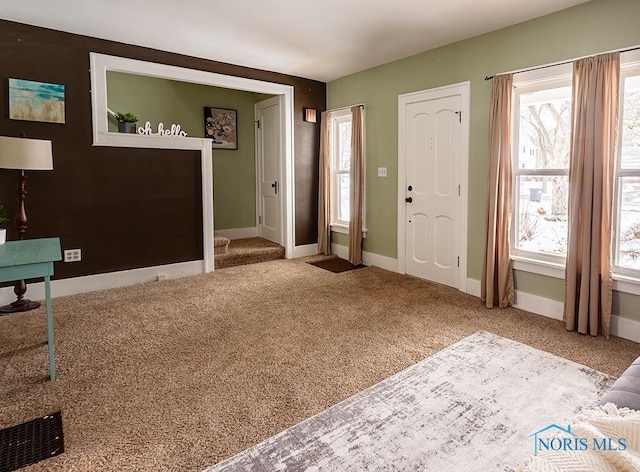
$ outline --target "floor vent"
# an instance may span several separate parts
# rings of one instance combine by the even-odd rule
[[[10,472],[51,457],[61,454],[64,450],[62,423],[61,412],[57,412],[50,415],[0,430],[0,472]]]

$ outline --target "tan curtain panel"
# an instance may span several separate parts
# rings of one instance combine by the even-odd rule
[[[511,110],[513,79],[512,73],[493,77],[492,86],[490,121],[489,152],[490,162],[487,195],[487,220],[486,249],[481,280],[481,296],[487,308],[499,307],[504,308],[513,304],[514,298],[513,274],[510,256],[509,234],[511,211],[511,190],[512,186],[511,163]]]
[[[318,252],[322,254],[331,254],[330,227],[330,192],[330,186],[331,172],[329,134],[329,113],[325,111],[321,113],[319,172],[318,209]]]
[[[350,187],[350,211],[349,234],[349,261],[353,264],[362,264],[362,242],[364,186],[364,167],[365,163],[364,148],[364,109],[360,106],[355,106],[351,108],[352,125],[351,146]]]
[[[603,335],[608,338],[611,313],[612,287],[611,276],[611,242],[613,179],[618,108],[619,70],[619,52],[585,58],[574,63],[573,84],[572,140],[569,177],[570,189],[568,223],[568,238],[564,316],[567,329],[596,336],[600,328]]]

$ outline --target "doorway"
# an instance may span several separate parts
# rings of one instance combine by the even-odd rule
[[[280,119],[282,134],[279,174],[279,191],[283,210],[281,216],[282,244],[285,248],[287,258],[293,257],[294,248],[293,137],[293,86],[286,85],[160,64],[95,53],[90,53],[93,139],[93,146],[132,147],[167,149],[188,149],[201,151],[202,178],[203,236],[203,272],[210,272],[214,270],[213,248],[214,219],[213,214],[213,187],[211,141],[207,139],[186,137],[180,138],[113,133],[109,133],[107,118],[107,86],[106,79],[107,71],[123,72],[192,83],[276,95],[280,105]]]
[[[280,113],[280,104],[277,96],[255,104],[256,136],[255,140],[256,170],[257,227],[259,236],[275,243],[281,244],[281,219],[282,210],[281,205],[280,176],[281,130],[279,117]]]
[[[469,82],[399,96],[398,171],[398,259],[400,272],[466,291],[466,213],[469,107]]]

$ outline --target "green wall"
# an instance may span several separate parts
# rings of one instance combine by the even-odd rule
[[[470,145],[468,193],[468,278],[480,280],[485,230],[485,201],[488,166],[488,125],[491,84],[483,79],[487,75],[533,67],[640,44],[640,0],[593,0],[587,3],[537,19],[426,52],[329,82],[327,89],[328,109],[359,103],[366,103],[367,195],[367,235],[363,250],[393,258],[397,257],[397,203],[398,95],[466,81],[471,81]],[[564,281],[518,271],[516,275],[517,289],[559,300],[563,299]],[[634,315],[640,305],[640,298],[626,294],[615,294],[614,309],[617,313],[640,320],[640,314]],[[388,167],[388,178],[381,178],[376,176],[376,167]],[[340,235],[332,239],[338,244],[347,240]]]
[[[113,72],[107,72],[108,107],[115,112],[132,112],[139,117],[138,126],[143,126],[147,120],[155,133],[158,123],[162,122],[166,128],[175,122],[191,137],[204,137],[203,107],[231,108],[238,110],[238,150],[213,150],[214,213],[216,230],[251,227],[255,227],[256,213],[255,153],[254,138],[254,104],[269,97],[267,95],[142,76]],[[117,123],[111,118],[109,122],[109,131],[117,131]]]

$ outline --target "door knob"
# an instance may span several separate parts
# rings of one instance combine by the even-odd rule
[[[411,198],[413,197],[407,197],[406,199],[405,197],[405,202],[410,203],[411,203],[413,199]]]
[[[274,188],[275,195],[276,194],[278,193],[277,182],[278,181],[274,181],[271,185],[272,188]]]
[[[408,191],[412,191],[412,187],[410,184],[408,187]]]

